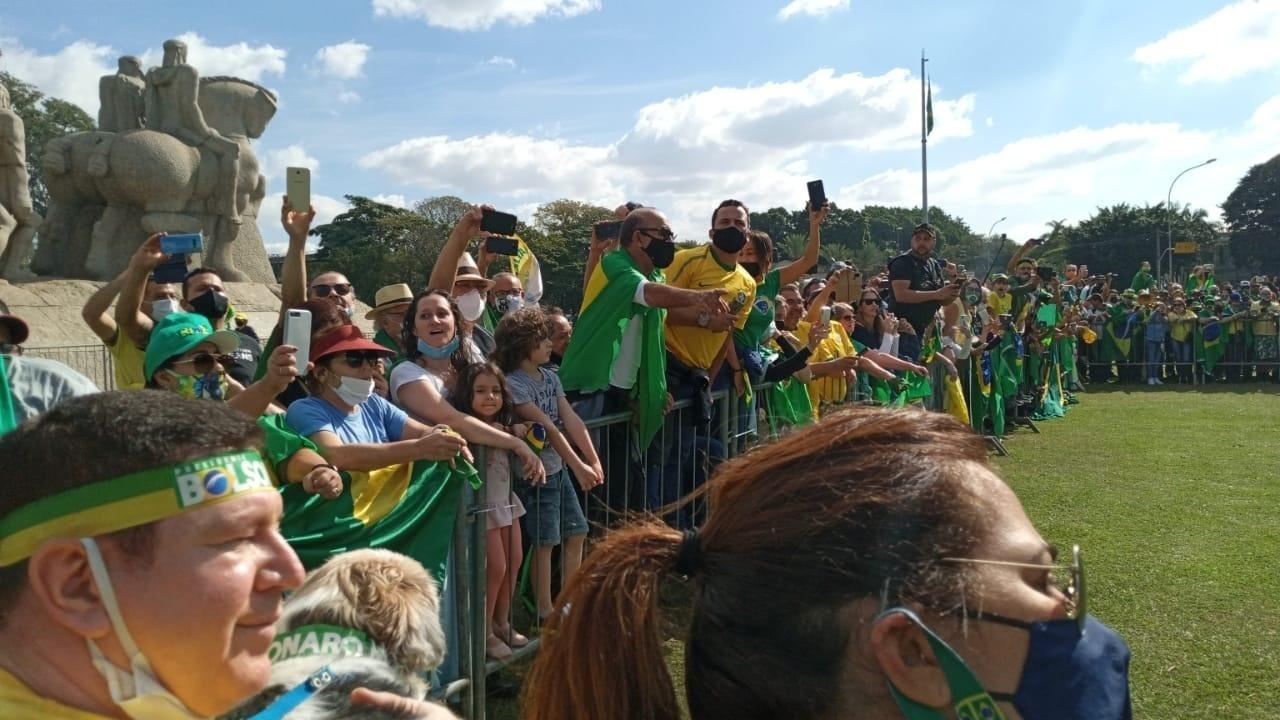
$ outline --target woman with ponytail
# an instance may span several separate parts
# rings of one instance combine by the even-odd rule
[[[1117,634],[1085,612],[1079,548],[1063,557],[1037,533],[1013,492],[989,468],[982,439],[948,416],[920,411],[853,408],[726,463],[700,492],[710,496],[710,514],[700,530],[681,533],[655,521],[628,526],[601,541],[563,593],[525,690],[524,720],[677,720],[683,716],[662,650],[669,629],[660,610],[663,582],[688,583],[693,591],[688,625],[678,633],[684,643],[686,704],[692,720],[896,718],[939,720],[946,718],[1082,718],[1116,720],[1129,719],[1128,648]]]

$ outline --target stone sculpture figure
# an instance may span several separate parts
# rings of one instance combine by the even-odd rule
[[[146,77],[146,93],[145,104],[146,128],[171,135],[194,147],[206,147],[217,156],[220,170],[218,186],[209,202],[211,211],[228,218],[233,223],[240,223],[236,205],[236,187],[239,168],[239,146],[206,123],[198,101],[200,86],[198,70],[186,63],[187,46],[181,41],[172,39],[165,42],[162,66],[149,71]]]
[[[261,137],[277,109],[275,94],[255,83],[231,77],[202,78],[185,60],[185,48],[178,40],[165,43],[165,64],[147,75],[143,128],[74,133],[48,142],[42,159],[51,202],[31,269],[40,274],[107,280],[120,272],[143,239],[152,232],[203,232],[206,250],[197,262],[218,271],[226,281],[275,282],[255,220],[266,188],[249,141]],[[110,77],[136,79],[122,57],[122,72]]]
[[[19,266],[30,248],[35,232],[41,221],[40,215],[35,212],[29,190],[25,151],[25,129],[22,120],[12,109],[7,88],[0,84],[0,277],[18,277]]]
[[[146,86],[140,60],[133,56],[123,56],[118,59],[118,71],[112,75],[103,76],[99,83],[100,110],[98,116],[98,124],[100,131],[119,132],[144,128]]]

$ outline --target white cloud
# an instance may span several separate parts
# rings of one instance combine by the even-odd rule
[[[48,96],[62,99],[74,103],[96,119],[99,106],[98,81],[101,76],[115,72],[115,56],[121,54],[109,45],[101,45],[83,40],[75,41],[53,54],[43,55],[22,45],[15,38],[0,38],[0,68],[33,85]]]
[[[988,128],[994,127],[995,122],[993,117],[989,116],[985,118],[984,125]]]
[[[1172,31],[1161,39],[1138,48],[1132,58],[1149,68],[1173,64],[1186,67],[1178,79],[1184,84],[1203,82],[1223,82],[1252,72],[1280,67],[1280,3],[1275,0],[1242,0],[1223,8],[1192,25]]]
[[[272,202],[270,198],[279,198],[284,192],[283,187],[278,187],[273,190],[269,182],[267,193],[268,201],[264,203],[258,224],[264,239],[264,245],[270,254],[284,254],[288,246],[287,238],[277,218],[279,200]],[[343,199],[313,193],[311,197],[312,205],[317,212],[311,227],[317,227],[331,222],[338,215],[348,210],[351,206]],[[320,238],[312,236],[308,238],[306,246],[312,252],[319,246]]]
[[[371,197],[372,200],[388,205],[404,209],[408,209],[408,203],[404,194],[378,194]]]
[[[338,215],[348,210],[350,206],[345,199],[332,197],[318,194],[312,194],[312,205],[316,211],[316,216],[313,222],[313,227],[329,223]]]
[[[336,100],[340,103],[347,104],[359,102],[361,97],[357,92],[349,90],[343,90],[338,93]]]
[[[176,37],[187,45],[187,62],[198,70],[201,76],[228,75],[259,83],[266,75],[284,76],[286,69],[287,50],[268,44],[252,46],[242,41],[225,46],[214,45],[196,32],[186,32]],[[161,64],[163,52],[158,45],[156,49],[147,50],[141,56],[145,68]]]
[[[544,16],[570,17],[597,10],[602,6],[600,0],[372,0],[374,15],[398,18],[420,19],[433,26],[455,30],[485,30],[497,23],[505,23],[518,26],[527,25]]]
[[[793,0],[778,11],[778,19],[787,20],[797,15],[806,15],[820,17],[839,10],[846,10],[849,6],[849,0]]]
[[[685,233],[705,231],[707,210],[726,197],[736,197],[752,205],[802,202],[809,153],[820,148],[850,148],[865,151],[915,148],[919,124],[919,80],[903,69],[872,77],[821,69],[801,80],[735,88],[714,88],[642,107],[632,128],[614,144],[587,145],[525,135],[496,134],[458,138],[438,136],[410,139],[367,155],[358,162],[364,168],[380,170],[396,182],[413,185],[432,193],[451,192],[477,201],[503,198],[522,203],[572,197],[612,207],[627,199],[661,206]],[[936,142],[970,135],[974,95],[948,101],[935,92]],[[798,198],[778,198],[779,187],[798,188]]]
[[[494,56],[482,63],[485,65],[511,68],[515,68],[517,64],[515,60],[509,57],[503,56]]]
[[[260,148],[256,151],[259,159],[260,171],[269,181],[282,178],[287,167],[305,167],[310,169],[313,176],[317,173],[320,163],[316,158],[308,154],[303,146],[299,144],[293,144],[280,149],[264,150]]]
[[[338,79],[354,79],[360,77],[371,48],[369,45],[350,40],[337,44],[324,47],[317,51],[314,60],[317,69],[322,73]]]

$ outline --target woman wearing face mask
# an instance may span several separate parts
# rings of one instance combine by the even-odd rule
[[[935,413],[857,408],[829,416],[810,432],[796,433],[728,462],[708,484],[710,515],[699,531],[681,532],[653,521],[616,530],[597,546],[559,599],[569,611],[555,613],[525,690],[524,720],[572,718],[675,720],[683,715],[663,659],[659,588],[665,579],[689,578],[693,599],[683,643],[687,714],[695,720],[864,718],[870,720],[940,720],[944,718],[1127,720],[1132,716],[1128,683],[1129,648],[1118,634],[1087,613],[1083,564],[1074,550],[1059,553],[1039,535],[1014,493],[990,468],[982,439],[952,419]],[[609,657],[611,671],[601,674],[596,658]]]
[[[450,401],[459,371],[471,363],[484,361],[471,342],[457,331],[462,321],[458,307],[443,290],[429,290],[417,295],[405,316],[402,343],[407,359],[393,370],[390,381],[391,399],[413,417],[425,422],[445,424],[455,429],[470,442],[511,451],[519,459],[526,479],[539,484],[545,480],[545,471],[540,460],[521,439],[499,431],[480,420],[457,410]]]
[[[315,444],[326,458],[341,470],[375,470],[417,460],[449,460],[460,454],[468,455],[465,440],[446,426],[429,427],[409,417],[401,410],[374,393],[373,375],[378,372],[378,360],[393,352],[365,338],[360,328],[344,324],[315,339],[312,351],[315,364],[307,379],[311,397],[294,402],[287,411],[286,422],[295,431]]]

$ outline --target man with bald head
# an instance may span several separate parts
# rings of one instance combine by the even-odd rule
[[[728,312],[718,290],[693,290],[666,286],[663,271],[676,257],[675,237],[664,214],[653,208],[641,208],[631,211],[622,222],[618,248],[604,255],[585,288],[583,304],[558,373],[570,399],[584,401],[578,406],[587,409],[584,419],[635,408],[641,450],[647,446],[662,423],[667,400],[664,322],[667,308],[695,308],[710,314]]]

